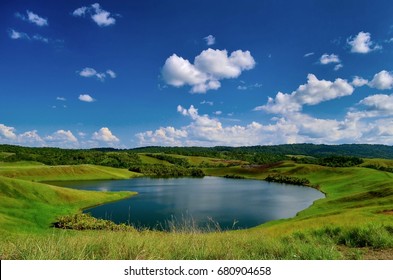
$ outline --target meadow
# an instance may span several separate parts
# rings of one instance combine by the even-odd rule
[[[131,178],[144,175],[124,169],[87,164],[77,165],[47,165],[32,161],[0,162],[0,259],[7,259],[393,259],[393,173],[366,167],[372,165],[393,166],[393,160],[385,159],[366,159],[359,165],[348,167],[333,167],[307,163],[300,163],[291,157],[271,164],[247,164],[244,159],[225,159],[212,157],[177,155],[178,158],[186,159],[191,166],[200,167],[207,176],[241,176],[241,178],[262,180],[271,174],[279,174],[287,177],[305,179],[325,193],[326,198],[315,201],[312,206],[300,212],[294,218],[272,221],[253,228],[241,230],[206,232],[190,225],[187,221],[174,227],[171,232],[154,231],[141,229],[137,230],[125,226],[123,230],[114,230],[110,227],[97,230],[76,230],[56,228],[52,225],[62,217],[79,213],[84,208],[128,197],[136,194],[129,192],[95,192],[74,190],[51,185],[49,181],[60,180],[109,180]],[[143,164],[156,164],[161,160],[144,153],[139,156]],[[2,153],[3,158],[12,155]]]

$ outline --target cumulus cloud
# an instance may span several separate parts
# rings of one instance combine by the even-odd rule
[[[368,84],[369,81],[368,80],[358,76],[355,76],[352,81],[351,84],[355,87],[360,87]]]
[[[194,59],[194,65],[187,60],[174,54],[167,59],[163,67],[162,72],[163,78],[167,84],[177,87],[188,85],[192,87],[190,93],[204,93],[210,90],[215,90],[221,87],[220,79],[236,78],[245,70],[249,70],[255,67],[255,62],[249,51],[243,51],[239,50],[232,52],[228,57],[228,52],[225,50],[215,50],[208,48],[210,49],[204,51]]]
[[[361,31],[355,36],[351,37],[347,39],[347,43],[351,46],[351,52],[354,53],[360,53],[364,54],[383,48],[372,41],[371,40],[371,35],[370,33]]]
[[[23,133],[18,136],[18,142],[24,144],[24,145],[43,146],[45,145],[45,142],[38,133],[37,130],[31,130],[33,131],[28,131]]]
[[[325,54],[327,53],[323,54],[320,58],[320,63],[324,65],[332,63],[340,63],[341,61],[338,56],[339,55],[333,54]]]
[[[120,142],[119,138],[112,134],[112,133],[107,127],[103,127],[99,130],[93,133],[91,139],[86,139],[87,134],[84,132],[78,132],[78,136],[84,141],[79,141],[77,137],[69,130],[60,129],[43,137],[39,135],[37,130],[31,130],[18,134],[15,128],[0,123],[0,141],[4,144],[15,144],[27,146],[45,146],[69,148],[89,148],[104,144],[113,145]]]
[[[161,127],[154,131],[149,131],[143,132],[136,134],[136,135],[141,145],[147,145],[145,144],[151,145],[174,146],[182,146],[188,135],[186,130],[179,129],[175,129],[174,127],[171,126],[167,127]]]
[[[261,145],[292,143],[322,143],[329,144],[352,143],[368,143],[393,144],[393,95],[387,96],[375,95],[366,98],[358,105],[366,108],[366,110],[349,111],[342,120],[317,118],[297,111],[288,114],[273,118],[266,124],[254,121],[244,125],[225,125],[215,118],[199,114],[198,109],[191,105],[188,109],[180,105],[176,108],[179,114],[190,119],[188,124],[179,128],[171,126],[161,127],[156,130],[141,132],[136,135],[140,145],[187,146],[207,146],[226,145],[230,146]],[[382,118],[375,118],[382,115]]]
[[[10,127],[3,124],[0,124],[0,139],[4,138],[9,140],[13,140],[17,138],[17,135],[15,133],[15,129],[14,127]]]
[[[215,42],[216,38],[212,35],[207,35],[209,36],[204,37],[204,41],[205,40],[207,45],[210,46],[215,44]]]
[[[393,74],[385,70],[383,70],[378,73],[374,75],[373,79],[370,81],[369,85],[370,87],[380,89],[380,90],[391,89],[393,88]]]
[[[0,139],[2,143],[13,144],[18,144],[32,146],[44,146],[45,142],[42,138],[38,135],[37,130],[27,131],[23,133],[19,134],[16,133],[16,129],[14,127],[10,127],[3,124],[0,124]]]
[[[44,18],[28,10],[26,11],[26,15],[18,13],[15,14],[15,16],[23,20],[34,24],[41,27],[43,26],[47,26],[49,24],[47,19]]]
[[[140,145],[157,145],[176,146],[178,145],[191,146],[195,145],[200,146],[223,145],[229,145],[233,146],[240,145],[250,145],[259,143],[258,132],[262,127],[259,123],[253,122],[246,126],[237,126],[225,127],[216,119],[211,118],[207,115],[199,115],[198,110],[192,105],[187,109],[179,105],[176,110],[182,115],[191,118],[191,123],[184,127],[177,129],[171,126],[167,127],[161,127],[154,131],[148,131],[139,133],[135,136],[138,138]]]
[[[108,143],[119,142],[120,140],[114,135],[112,133],[107,127],[103,127],[98,131],[93,133],[92,139]]]
[[[87,94],[81,94],[81,96],[80,94],[78,98],[80,101],[87,102],[93,102],[96,100],[89,95]]]
[[[188,109],[179,105],[176,110],[183,116],[188,117],[192,120],[189,124],[180,128],[168,127],[164,128],[162,127],[154,131],[141,132],[136,135],[140,145],[195,146],[205,146],[224,145],[233,146],[256,145],[311,142],[318,143],[336,143],[344,139],[354,139],[359,137],[358,133],[348,122],[326,119],[319,119],[297,112],[285,117],[275,118],[274,123],[264,124],[254,121],[244,126],[238,125],[233,125],[225,126],[218,120],[207,115],[200,115],[195,107],[191,105]]]
[[[300,111],[303,105],[315,105],[322,102],[353,94],[354,87],[345,80],[338,78],[334,82],[323,80],[319,80],[314,74],[308,74],[308,79],[307,83],[298,87],[298,89],[290,94],[279,92],[274,99],[269,97],[266,105],[256,107],[254,110],[263,110],[269,113],[280,114],[285,114]]]
[[[116,23],[116,20],[111,13],[101,8],[100,4],[99,3],[95,3],[89,6],[85,6],[78,8],[73,11],[72,15],[76,17],[83,17],[87,15],[89,15],[91,18],[97,25],[101,27],[113,25]]]
[[[66,101],[66,98],[62,97],[56,97],[56,100],[61,101]]]
[[[101,81],[105,81],[107,75],[111,78],[116,78],[117,75],[116,74],[114,71],[109,69],[104,72],[97,72],[94,68],[86,67],[80,71],[77,71],[77,74],[78,72],[80,76],[88,78],[93,77],[94,77]]]
[[[70,130],[57,130],[56,132],[51,135],[45,137],[45,140],[51,142],[64,142],[77,143],[78,141],[78,140],[73,134]]]
[[[372,95],[365,98],[359,102],[359,104],[367,106],[369,110],[371,110],[376,111],[380,113],[380,115],[393,115],[393,94],[389,95],[381,94],[375,94],[377,95]]]

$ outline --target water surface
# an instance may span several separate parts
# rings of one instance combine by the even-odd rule
[[[268,221],[295,216],[300,211],[308,207],[316,200],[325,196],[320,192],[312,188],[267,182],[258,180],[248,180],[230,179],[215,177],[206,177],[202,178],[175,178],[165,179],[139,178],[127,180],[76,182],[61,185],[78,189],[102,191],[137,191],[138,195],[127,199],[91,208],[84,211],[91,213],[94,217],[109,219],[117,223],[130,223],[137,227],[167,229],[173,221],[179,224],[188,224],[192,223],[200,227],[214,227],[218,224],[221,229],[244,228],[253,227]]]

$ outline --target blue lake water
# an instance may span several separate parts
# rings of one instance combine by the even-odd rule
[[[324,197],[324,194],[313,188],[266,182],[258,180],[251,180],[229,179],[217,177],[206,177],[202,178],[172,178],[168,179],[140,178],[126,180],[61,183],[65,186],[77,189],[103,191],[136,191],[139,195],[127,199],[95,207],[85,210],[95,217],[109,219],[117,223],[129,223],[138,227],[156,229],[168,229],[173,223],[178,225],[193,224],[199,227],[207,227],[211,228],[219,226],[222,230],[230,229],[249,228],[273,220],[292,217],[302,210],[308,207],[316,200]]]

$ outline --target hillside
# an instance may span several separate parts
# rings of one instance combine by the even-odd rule
[[[391,259],[393,255],[393,224],[391,216],[393,211],[393,160],[373,158],[360,159],[353,156],[294,156],[295,150],[291,150],[290,156],[247,152],[216,151],[223,148],[155,148],[149,152],[139,153],[111,149],[106,151],[86,150],[67,150],[47,148],[29,148],[9,146],[14,151],[3,151],[0,163],[0,259],[221,259],[345,259],[376,258]],[[318,200],[292,218],[273,221],[245,230],[206,233],[197,228],[176,228],[171,232],[143,230],[130,232],[115,232],[108,230],[87,230],[83,231],[54,229],[50,226],[61,216],[80,212],[83,208],[124,198],[134,194],[129,192],[91,192],[56,187],[43,182],[64,180],[126,179],[147,174],[131,172],[127,169],[87,164],[47,165],[39,161],[44,156],[54,155],[51,162],[63,160],[69,162],[98,160],[106,164],[130,165],[130,169],[151,172],[151,176],[164,175],[169,171],[174,173],[169,176],[183,176],[181,170],[199,170],[210,176],[263,180],[270,176],[296,182],[310,182],[305,185],[317,188],[326,194],[326,198]],[[21,157],[34,158],[35,160],[13,161]],[[201,149],[206,152],[197,151],[192,149]]]
[[[58,217],[64,215],[74,213],[83,208],[125,198],[135,194],[130,192],[102,192],[80,191],[39,183],[24,180],[7,178],[0,176],[0,216],[1,232],[25,233],[44,232],[51,228],[51,223],[55,222]]]

